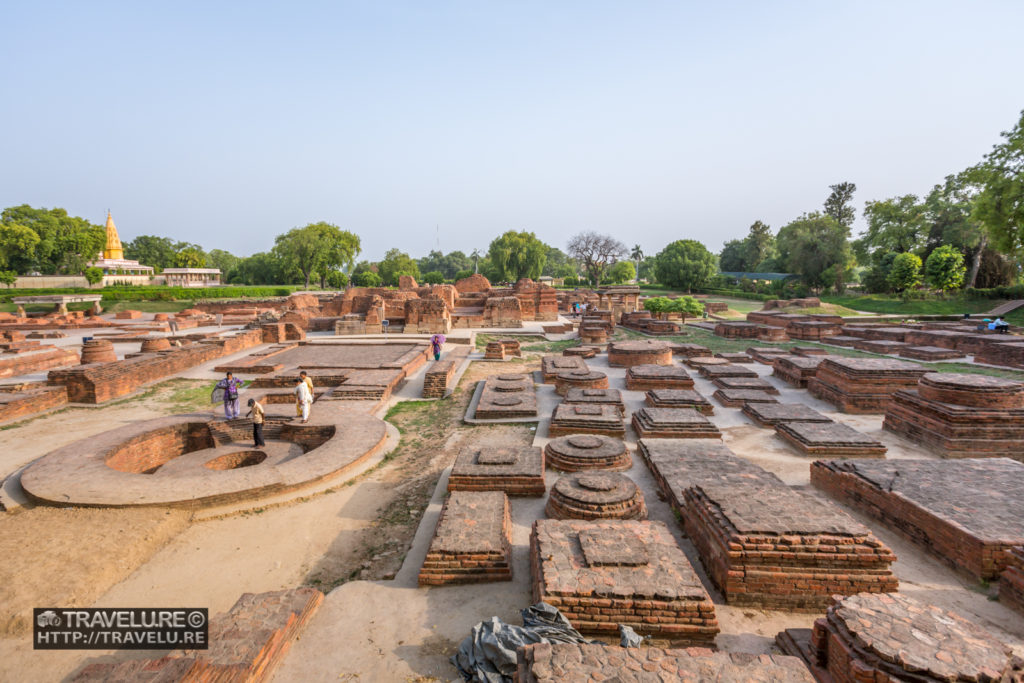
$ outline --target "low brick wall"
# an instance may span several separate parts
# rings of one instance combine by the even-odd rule
[[[999,601],[1024,615],[1024,546],[1019,546],[1007,551],[1007,566],[1001,574],[999,589]]]
[[[425,398],[443,398],[451,384],[457,369],[456,363],[452,360],[434,361],[431,367],[426,370],[424,378],[424,386],[422,396]]]
[[[505,493],[497,491],[454,491],[449,496],[442,509],[434,535],[418,577],[419,585],[442,585],[497,581],[508,581],[512,579],[511,549],[511,525],[508,499]]]
[[[52,387],[39,383],[0,388],[0,423],[8,422],[32,415],[63,405],[67,403],[67,390],[63,387]]]
[[[75,365],[79,363],[79,355],[74,349],[51,347],[40,347],[39,349],[28,352],[0,354],[0,378],[16,377],[45,370]]]

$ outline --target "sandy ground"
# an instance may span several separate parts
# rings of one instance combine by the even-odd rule
[[[452,400],[428,403],[390,419],[403,433],[401,445],[382,466],[354,483],[284,506],[192,523],[171,537],[94,601],[99,606],[206,606],[214,613],[228,609],[241,594],[310,584],[332,592],[275,676],[276,681],[360,680],[365,681],[453,680],[457,674],[446,660],[475,623],[494,615],[519,624],[518,611],[531,603],[528,547],[530,524],[543,516],[544,499],[512,499],[514,579],[510,582],[454,587],[418,588],[415,580],[440,513],[448,470],[460,446],[467,443],[545,443],[547,425],[465,426],[459,421],[475,380],[489,374],[539,368],[535,358],[527,362],[473,363]],[[1024,655],[1024,619],[991,599],[982,587],[963,582],[948,568],[874,522],[861,518],[900,558],[895,567],[903,591],[933,603],[949,607],[993,631]],[[644,490],[651,518],[667,522],[712,595],[722,629],[717,645],[731,651],[769,652],[776,632],[784,628],[810,625],[818,615],[732,608],[724,604],[704,573],[692,544],[684,537],[668,505],[658,498],[652,475],[637,456],[628,473]],[[0,472],[6,472],[60,445],[116,425],[163,414],[167,404],[145,399],[132,403],[56,414],[0,433],[0,444],[17,446],[0,448]],[[716,406],[715,420],[732,450],[781,476],[791,486],[807,488],[809,459],[796,454],[770,430],[754,427],[738,410]],[[94,661],[159,656],[160,652],[33,652],[27,637],[0,637],[0,680],[60,680]],[[905,441],[881,431],[881,417],[840,415],[802,391],[772,380],[782,390],[781,401],[801,401],[882,439],[890,449],[889,457],[931,457]],[[69,543],[90,544],[79,525],[40,518],[34,532],[57,557],[73,557]],[[612,386],[623,387],[624,369],[608,368],[605,355],[587,362],[610,375]],[[558,401],[551,386],[540,386],[537,392],[542,415]],[[126,513],[109,511],[114,518],[103,523],[133,532]],[[624,391],[629,409],[639,408],[644,394]],[[85,574],[64,564],[52,575]],[[711,384],[698,378],[697,389],[710,396]],[[758,372],[766,376],[771,369],[757,364]],[[548,472],[549,485],[558,473]],[[414,386],[402,394],[415,396]]]

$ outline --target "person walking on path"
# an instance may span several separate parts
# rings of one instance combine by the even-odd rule
[[[249,410],[245,416],[252,415],[253,429],[254,447],[261,447],[266,445],[263,437],[264,409],[261,404],[251,397],[248,401]]]
[[[431,350],[436,361],[440,360],[442,346],[445,341],[445,336],[438,334],[432,336],[430,341],[431,345]]]
[[[225,378],[219,381],[216,386],[215,391],[223,391],[222,398],[226,420],[239,417],[239,390],[243,384],[241,380],[234,379],[232,372],[227,372]]]
[[[308,421],[312,399],[312,394],[307,383],[304,378],[299,377],[295,388],[295,392],[298,408],[300,412],[303,424]]]
[[[308,375],[306,371],[300,371],[300,379],[304,381],[308,388],[311,399],[314,395],[314,387],[311,379]],[[299,417],[302,415],[302,404],[297,400],[296,403],[296,416]]]

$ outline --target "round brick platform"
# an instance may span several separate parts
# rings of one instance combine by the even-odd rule
[[[144,353],[156,352],[170,349],[171,347],[169,340],[164,337],[157,337],[159,338],[145,339],[142,341],[140,351]]]
[[[555,380],[556,387],[555,388],[557,394],[561,396],[565,396],[570,388],[591,389],[605,389],[609,388],[609,384],[607,375],[601,372],[588,370],[571,370],[557,373]]]
[[[88,364],[113,362],[117,360],[112,342],[108,340],[93,339],[83,343],[81,354],[81,364],[84,365]]]
[[[565,519],[646,519],[647,511],[642,493],[631,479],[623,474],[607,472],[588,472],[561,477],[553,486],[546,508],[548,518]]]
[[[672,365],[672,347],[666,342],[649,340],[615,341],[609,344],[608,355],[609,365],[615,367],[631,367],[635,365],[644,365],[648,364],[661,365]]]
[[[522,392],[526,390],[524,383],[529,381],[532,385],[532,378],[524,374],[503,374],[490,378],[486,386],[495,391],[504,393],[507,392],[511,393]]]
[[[579,336],[583,343],[588,344],[597,344],[606,342],[608,335],[606,327],[590,326],[585,327],[581,327],[579,331]]]
[[[546,464],[553,469],[570,472],[598,469],[611,470],[626,470],[632,467],[632,461],[627,448],[623,441],[602,435],[570,435],[551,440],[545,447]]]
[[[1014,409],[1024,408],[1024,383],[995,377],[971,374],[945,373],[927,373],[919,380],[918,393],[923,399],[951,404],[981,408]]]

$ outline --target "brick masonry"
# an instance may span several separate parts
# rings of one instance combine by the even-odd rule
[[[640,438],[688,438],[701,439],[721,437],[721,431],[703,414],[690,408],[654,408],[646,406],[634,412],[632,418],[632,425]]]
[[[777,433],[804,455],[843,457],[859,457],[880,458],[884,457],[887,449],[881,442],[845,424],[835,422],[785,421],[774,425]]]
[[[637,365],[663,365],[667,366],[672,364],[672,350],[667,342],[648,340],[612,341],[608,348],[608,362],[611,367],[631,367]]]
[[[759,403],[777,403],[777,397],[765,391],[742,389],[717,389],[711,396],[722,405],[726,407],[742,408],[747,404],[752,402]]]
[[[544,477],[544,455],[541,449],[532,447],[470,447],[461,451],[457,457],[449,476],[448,491],[502,491],[511,496],[523,496],[530,497],[543,496],[546,492]]]
[[[617,389],[575,388],[569,388],[565,395],[564,402],[571,403],[591,405],[598,404],[605,404],[614,406],[619,411],[620,415],[625,415],[625,407],[621,392]]]
[[[550,440],[544,448],[547,467],[568,472],[599,469],[604,470],[624,470],[632,468],[632,460],[624,441],[601,435],[581,434],[560,437]]]
[[[657,389],[645,392],[645,402],[647,406],[658,408],[691,408],[705,415],[711,415],[714,411],[713,405],[701,394],[694,390]]]
[[[741,390],[753,390],[775,395],[779,395],[779,391],[775,386],[765,379],[758,377],[719,377],[711,381],[715,386],[722,389]]]
[[[555,392],[561,396],[566,396],[569,390],[574,389],[608,389],[610,385],[606,373],[588,369],[576,369],[557,372],[555,379]]]
[[[422,396],[425,398],[443,398],[450,387],[458,366],[451,360],[443,360],[441,361],[436,361],[426,370],[424,378],[424,386]]]
[[[508,373],[489,376],[485,381],[474,415],[475,419],[509,419],[537,417],[537,399],[532,376],[518,373]]]
[[[773,363],[773,375],[793,386],[799,388],[806,388],[809,380],[815,376],[818,367],[824,356],[803,357],[796,355],[777,358]]]
[[[597,434],[620,438],[625,438],[625,428],[622,416],[617,407],[609,404],[590,405],[564,402],[556,406],[550,422],[548,432],[550,437],[577,434]]]
[[[291,646],[316,612],[325,597],[321,592],[311,588],[298,588],[258,594],[244,593],[227,613],[211,618],[209,629],[209,650],[177,650],[159,659],[132,659],[120,662],[102,662],[86,666],[72,680],[78,683],[121,681],[214,681],[221,683],[253,683],[271,680],[277,667],[283,660]]]
[[[79,354],[74,349],[40,345],[30,349],[0,353],[0,379],[15,377],[52,369],[73,366],[80,362]]]
[[[671,365],[635,365],[628,368],[625,378],[625,385],[627,390],[644,391],[662,389],[677,389],[682,390],[693,389],[694,385],[693,380],[683,367]]]
[[[508,499],[505,493],[497,491],[453,491],[444,503],[435,532],[419,574],[418,583],[422,586],[512,580],[511,552],[511,525]]]
[[[585,362],[582,358],[573,356],[555,356],[544,356],[542,359],[542,375],[544,383],[550,384],[554,384],[556,375],[560,372],[574,370],[584,370],[589,369]]]
[[[815,621],[813,629],[791,629],[780,633],[776,640],[784,653],[802,657],[819,683],[868,683],[904,681],[986,681],[1010,683],[1024,679],[1024,662],[1013,656],[1010,648],[991,633],[953,612],[918,601],[908,596],[893,593],[880,595],[864,594],[839,598],[827,609],[826,616]]]
[[[835,499],[876,519],[966,575],[985,580],[994,580],[1006,565],[1006,549],[1024,543],[1024,464],[1005,458],[950,460],[903,460],[881,461],[842,460],[818,461],[811,464],[811,483]]]
[[[648,517],[643,494],[632,479],[622,474],[611,472],[583,472],[560,477],[553,486],[545,510],[548,517],[556,519],[635,519],[642,520]]]
[[[999,586],[999,600],[1024,616],[1024,546],[1017,546],[1006,551],[1006,559],[1007,565],[1001,574]]]
[[[833,422],[830,418],[802,403],[793,404],[748,402],[742,407],[742,412],[753,420],[759,426],[771,428],[778,424],[785,422],[805,422],[828,423]]]
[[[594,521],[570,520],[537,520],[533,526],[530,543],[534,602],[543,601],[558,608],[577,630],[587,633],[616,634],[619,624],[629,625],[638,632],[687,644],[712,645],[719,630],[713,604],[689,562],[663,522],[610,520]]]
[[[39,382],[0,387],[0,423],[9,422],[67,404],[67,392],[65,388],[60,386],[52,387]]]
[[[927,369],[915,363],[893,359],[826,357],[818,366],[815,377],[809,380],[807,388],[813,396],[834,404],[838,409],[848,413],[884,413],[893,393],[899,389],[914,388]]]
[[[616,681],[622,683],[643,683],[661,681],[740,683],[813,683],[813,679],[802,661],[796,657],[715,652],[707,648],[664,649],[657,647],[626,648],[592,643],[556,643],[530,644],[518,650],[516,683],[588,683],[594,681]]]

